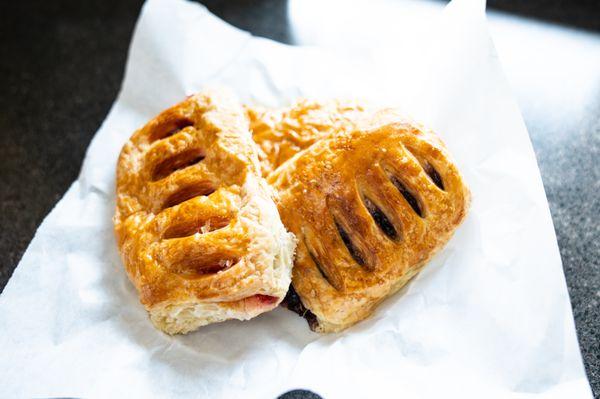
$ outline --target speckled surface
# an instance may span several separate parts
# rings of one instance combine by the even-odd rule
[[[547,137],[561,134],[559,125],[543,131],[530,130],[542,176],[552,215],[572,305],[580,345],[587,373],[596,398],[600,397],[600,149],[600,93],[598,91],[595,104],[590,104],[590,112],[580,120],[577,127],[568,132],[568,139],[555,142]]]
[[[106,115],[118,91],[122,77],[130,38],[141,4],[139,0],[112,2],[92,0],[84,1],[38,1],[22,0],[17,2],[1,2],[0,7],[0,225],[2,229],[0,239],[0,290],[4,287],[39,224],[77,176],[87,146]],[[597,398],[600,392],[600,81],[592,82],[591,95],[586,97],[574,117],[559,105],[554,109],[541,109],[522,94],[521,105],[539,163],[554,222],[587,373]],[[259,35],[289,43],[293,41],[287,25],[285,1],[210,1],[205,2],[211,10],[235,25]],[[555,12],[552,18],[564,23],[577,23],[586,28],[597,29],[598,3],[582,1],[565,13]],[[556,7],[569,7],[565,2],[537,2],[544,16]],[[315,398],[308,393],[293,393],[284,398]],[[527,15],[537,15],[533,2],[528,2]],[[505,9],[519,9],[518,2],[505,2]],[[556,81],[543,82],[551,87]]]

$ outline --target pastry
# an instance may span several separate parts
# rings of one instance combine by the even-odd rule
[[[356,124],[367,112],[367,108],[355,102],[338,100],[320,101],[301,99],[291,106],[286,108],[274,109],[255,107],[246,108],[254,141],[260,146],[259,156],[263,173],[265,177],[295,154],[307,148],[319,140],[354,129]]]
[[[114,219],[115,231],[124,265],[154,325],[169,334],[186,333],[203,325],[228,319],[248,319],[276,307],[284,297],[289,287],[293,253],[295,245],[294,237],[283,226],[272,198],[272,190],[261,176],[257,146],[253,143],[244,109],[225,93],[213,91],[191,96],[179,104],[163,112],[135,133],[123,147],[117,165],[117,205]]]
[[[467,213],[470,195],[457,168],[444,145],[433,133],[413,123],[401,119],[392,111],[381,111],[370,117],[371,121],[350,132],[343,132],[318,141],[283,164],[269,176],[268,181],[279,192],[278,206],[284,225],[297,236],[298,244],[292,276],[293,286],[286,300],[287,307],[305,316],[314,331],[325,332],[340,331],[369,316],[381,301],[401,288],[422,269],[428,260],[446,244]]]

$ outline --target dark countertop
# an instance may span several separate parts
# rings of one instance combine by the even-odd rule
[[[86,148],[117,95],[123,75],[129,41],[141,4],[140,0],[117,1],[22,1],[1,3],[0,8],[0,140],[0,254],[0,290],[4,287],[41,221],[77,177]],[[489,0],[488,4],[501,9],[588,29],[588,34],[545,25],[542,29],[529,29],[527,21],[519,21],[516,30],[506,29],[506,18],[490,16],[492,31],[509,80],[513,85],[532,139],[552,213],[577,327],[577,331],[588,376],[596,397],[600,398],[600,199],[600,68],[593,70],[596,60],[589,50],[598,50],[600,23],[600,3],[593,1],[534,1],[526,2]],[[204,2],[213,12],[235,25],[252,33],[288,43],[297,43],[290,29],[286,2],[274,0],[211,0]],[[531,32],[531,44],[546,40],[566,47],[553,49],[559,62],[550,61],[540,70],[540,62],[551,55],[539,53],[526,62],[513,54],[509,31],[525,35],[524,47]],[[285,398],[313,398],[308,394],[293,394]]]

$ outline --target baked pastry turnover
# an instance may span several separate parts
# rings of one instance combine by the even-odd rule
[[[287,232],[282,224],[272,197],[272,191],[261,176],[256,146],[251,139],[248,121],[243,108],[225,94],[217,92],[206,92],[189,98],[159,115],[135,133],[122,149],[117,166],[117,205],[114,221],[117,240],[130,280],[134,283],[154,325],[169,334],[186,333],[203,325],[228,319],[248,319],[276,307],[284,297],[289,287],[293,253],[295,245],[293,235]]]
[[[269,176],[268,180],[279,193],[278,207],[285,226],[297,236],[298,245],[292,277],[293,286],[286,301],[289,308],[305,316],[314,331],[332,332],[344,329],[367,317],[383,299],[397,291],[416,275],[430,258],[444,246],[465,216],[469,205],[469,192],[442,142],[432,133],[412,123],[401,120],[392,112],[383,111],[370,116],[371,123],[349,133],[341,133],[315,143],[282,165]]]

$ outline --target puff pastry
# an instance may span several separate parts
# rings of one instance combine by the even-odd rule
[[[292,274],[292,288],[286,300],[288,307],[306,317],[312,329],[321,332],[332,332],[344,329],[367,317],[383,299],[397,291],[416,275],[431,257],[444,246],[467,213],[470,195],[457,168],[442,142],[431,132],[415,124],[401,119],[392,111],[382,111],[372,115],[369,122],[350,132],[343,132],[317,142],[282,165],[269,176],[268,180],[279,193],[278,207],[284,224],[298,239],[297,253]]]
[[[307,148],[317,141],[329,137],[354,129],[357,123],[366,115],[368,110],[366,106],[353,101],[334,100],[324,101],[301,99],[288,108],[274,109],[255,107],[246,108],[254,141],[260,146],[259,157],[261,163],[263,176],[267,176],[295,154]]]
[[[190,97],[162,113],[136,132],[122,149],[117,165],[117,205],[114,221],[117,240],[129,278],[134,283],[154,325],[169,334],[189,332],[203,325],[228,319],[248,319],[277,306],[288,291],[295,242],[292,234],[287,232],[282,224],[272,197],[273,192],[261,176],[256,145],[252,142],[245,110],[226,94],[219,92],[207,92]]]

